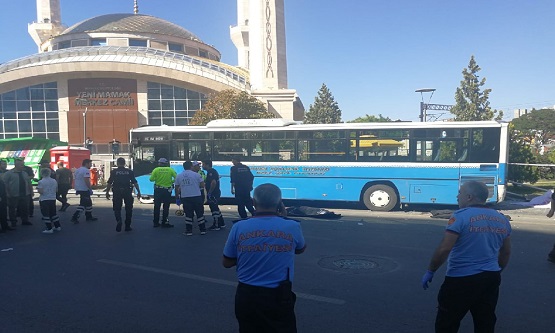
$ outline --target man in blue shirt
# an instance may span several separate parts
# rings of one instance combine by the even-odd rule
[[[239,283],[237,288],[235,300],[235,315],[238,320],[240,333],[255,332],[297,332],[294,308],[296,297],[291,288],[294,275],[294,256],[303,252],[306,247],[304,237],[299,222],[279,216],[279,213],[285,212],[281,199],[281,190],[273,184],[262,184],[255,189],[254,196],[255,216],[248,219],[241,220],[233,225],[224,248],[223,259],[223,266],[229,268],[236,266]]]
[[[501,279],[500,272],[505,268],[509,261],[511,246],[510,236],[511,232],[511,226],[507,218],[495,210],[484,206],[488,196],[488,189],[484,183],[473,181],[468,181],[461,186],[457,198],[460,209],[455,212],[449,220],[443,240],[435,251],[431,260],[427,271],[422,278],[422,286],[426,290],[437,269],[447,260],[448,262],[445,280],[439,292],[438,299],[438,309],[435,325],[435,332],[458,332],[460,322],[469,310],[472,314],[475,332],[494,332],[496,320],[495,309],[497,304]]]

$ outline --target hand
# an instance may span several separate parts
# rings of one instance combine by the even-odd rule
[[[231,194],[233,194],[234,196],[235,192],[234,188],[233,187],[231,190]]]
[[[109,192],[106,192],[106,199],[109,200],[110,200],[111,197],[110,196]]]
[[[181,205],[181,201],[179,196],[177,197],[176,198],[176,205],[180,206]]]
[[[92,195],[93,195],[93,189],[89,189],[89,194]]]
[[[432,282],[433,277],[435,273],[429,270],[428,269],[424,275],[423,274],[422,281],[422,286],[424,290],[428,289],[429,285],[428,284]]]
[[[141,199],[141,193],[139,192],[138,191],[136,195],[138,199]]]

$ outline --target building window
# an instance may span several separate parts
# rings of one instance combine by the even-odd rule
[[[183,44],[172,43],[168,43],[168,47],[169,51],[183,53],[184,47],[183,49]]]
[[[106,46],[107,44],[106,39],[104,38],[99,38],[97,39],[91,39],[90,41],[90,45],[93,46]]]
[[[58,105],[57,82],[48,83],[35,85],[0,94],[0,139],[23,137],[30,136],[54,139],[59,139],[59,124]]]
[[[208,51],[201,49],[199,49],[199,56],[204,58],[208,58]]]
[[[196,110],[200,109],[203,104],[206,100],[206,96],[201,93],[179,87],[152,82],[147,82],[148,114],[148,125],[159,125],[163,124],[172,126],[175,125],[187,125],[190,118],[192,118]]]
[[[58,49],[63,49],[70,48],[71,46],[71,41],[64,41],[59,43],[58,44]]]
[[[141,39],[129,39],[129,46],[142,47],[147,47],[147,40]]]

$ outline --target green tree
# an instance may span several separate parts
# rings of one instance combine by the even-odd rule
[[[489,100],[489,95],[492,89],[482,89],[486,82],[486,78],[479,79],[478,73],[481,69],[476,62],[472,55],[468,67],[462,70],[463,78],[460,87],[456,89],[455,98],[456,104],[451,108],[451,113],[455,115],[455,121],[462,121],[499,120],[504,116],[502,111],[491,110]]]
[[[555,137],[555,109],[542,109],[538,110],[532,109],[532,111],[517,118],[513,119],[512,123],[514,126],[515,130],[519,131],[524,138],[535,148],[536,153],[539,153],[540,147],[546,144]]]
[[[519,131],[515,130],[515,126],[511,123],[509,126],[509,138],[510,142],[509,147],[509,163],[517,163],[532,164],[536,162],[536,159],[526,139]],[[521,182],[526,182],[535,183],[539,178],[539,174],[538,169],[531,166],[519,165],[509,165],[508,172],[508,179],[512,181]]]
[[[392,120],[388,117],[383,117],[381,113],[377,116],[371,115],[366,114],[364,117],[359,117],[353,120],[347,122],[350,123],[357,123],[376,122],[390,122],[394,121]]]
[[[316,97],[313,105],[311,104],[308,111],[305,115],[304,123],[311,124],[322,124],[341,123],[341,111],[338,105],[330,91],[324,83],[322,86],[318,92],[318,96]]]
[[[228,89],[216,93],[210,96],[208,100],[204,105],[202,109],[197,111],[193,117],[189,122],[190,125],[206,125],[209,121],[219,119],[251,119],[276,118],[276,116],[267,110],[265,106],[262,102],[243,91],[239,92],[234,90]]]

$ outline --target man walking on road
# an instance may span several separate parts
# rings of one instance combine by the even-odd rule
[[[458,331],[461,321],[469,310],[472,314],[475,332],[494,332],[496,320],[495,309],[497,304],[501,279],[501,272],[509,262],[511,246],[510,238],[511,226],[507,218],[495,210],[485,206],[488,195],[488,190],[485,184],[475,181],[468,181],[461,186],[457,198],[460,209],[454,212],[448,223],[443,240],[435,251],[426,272],[422,278],[422,286],[426,290],[437,269],[447,260],[448,264],[445,280],[439,291],[438,300],[438,308],[435,325],[435,332],[449,333]]]
[[[193,170],[193,162],[187,161],[183,163],[184,171],[177,176],[175,183],[176,196],[182,200],[185,216],[186,229],[184,235],[189,236],[193,235],[192,231],[194,215],[196,214],[201,236],[206,234],[206,229],[204,215],[204,208],[203,204],[204,198],[201,194],[201,191],[204,187],[204,182],[201,175],[197,172]]]
[[[208,230],[219,230],[226,227],[224,220],[218,205],[218,201],[221,195],[220,186],[220,177],[218,172],[212,166],[212,160],[206,160],[202,162],[202,167],[207,173],[205,181],[205,185],[207,196],[207,200],[213,219],[213,224]]]
[[[294,256],[304,252],[306,246],[300,223],[296,221],[279,216],[282,206],[280,189],[272,184],[262,184],[255,189],[254,193],[255,217],[239,221],[233,225],[224,248],[222,265],[227,268],[237,266],[238,283],[235,299],[235,314],[239,324],[239,332],[244,333],[273,332],[297,332],[294,308],[296,296],[292,291],[292,283],[294,276]]]
[[[249,167],[241,163],[239,156],[235,156],[232,160],[233,166],[230,171],[231,185],[231,191],[235,196],[239,214],[242,219],[247,218],[246,208],[253,216],[255,211],[250,194],[253,188],[253,183],[254,177]]]
[[[122,202],[125,202],[126,219],[125,217],[125,231],[131,231],[132,213],[134,200],[132,195],[133,187],[137,190],[137,196],[140,200],[140,188],[132,170],[125,167],[125,159],[121,157],[117,159],[117,168],[111,171],[106,190],[106,198],[110,201],[110,189],[113,193],[113,208],[116,221],[116,231],[120,232],[122,228],[122,215],[121,217]]]
[[[550,209],[546,216],[550,218],[554,216],[555,212],[555,192],[553,193],[552,193],[550,201]],[[549,254],[547,260],[551,262],[555,263],[555,246],[554,244],[553,248]]]
[[[75,188],[76,194],[80,195],[80,201],[79,205],[73,215],[71,221],[75,224],[79,223],[79,218],[84,210],[86,218],[86,221],[96,221],[99,219],[92,216],[92,205],[93,207],[91,196],[93,192],[91,183],[90,178],[90,169],[93,162],[89,159],[84,159],[82,162],[82,166],[75,171]]]
[[[169,210],[173,188],[173,185],[176,179],[177,175],[176,171],[170,167],[169,162],[166,158],[160,158],[158,162],[159,166],[153,170],[150,177],[150,181],[154,183],[154,200],[153,223],[154,227],[172,228],[173,225],[169,223]],[[160,209],[162,205],[162,224],[160,224]]]
[[[69,190],[72,186],[73,180],[73,174],[71,170],[65,167],[63,161],[57,162],[58,168],[55,172],[58,185],[58,191],[56,195],[56,199],[62,203],[60,211],[65,212],[70,205],[68,202],[67,195]]]

